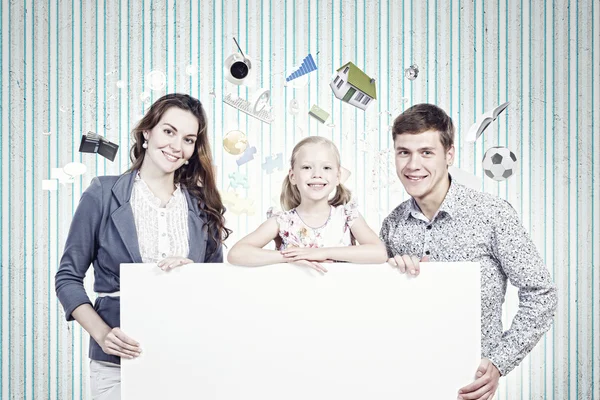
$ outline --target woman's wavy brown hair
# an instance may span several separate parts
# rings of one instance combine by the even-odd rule
[[[164,114],[169,108],[174,107],[191,112],[197,119],[199,125],[195,149],[187,164],[176,170],[174,176],[174,182],[182,185],[198,200],[200,209],[204,209],[208,217],[208,229],[211,239],[215,242],[214,250],[226,240],[232,231],[225,227],[224,208],[221,198],[216,186],[216,181],[212,163],[210,144],[208,140],[208,126],[205,112],[200,101],[186,94],[175,93],[165,95],[154,102],[146,114],[132,130],[132,135],[134,142],[130,150],[130,156],[132,164],[129,171],[139,170],[143,162],[146,150],[142,146],[144,141],[143,132],[152,130],[159,122]]]

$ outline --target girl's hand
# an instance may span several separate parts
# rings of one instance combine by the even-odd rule
[[[328,272],[326,268],[325,268],[319,263],[312,261],[302,260],[299,260],[292,263],[295,264],[308,267],[313,269],[323,274]]]
[[[309,248],[289,247],[281,251],[281,254],[286,258],[286,262],[295,262],[300,260],[304,260],[316,262],[330,262],[327,252],[327,248]]]
[[[131,359],[140,355],[141,351],[139,344],[124,333],[117,327],[115,327],[106,334],[99,344],[104,352],[107,354],[118,356],[124,358]]]
[[[168,257],[164,259],[157,263],[158,267],[162,269],[164,271],[168,271],[171,269],[187,264],[193,263],[193,261],[187,258],[181,257]]]

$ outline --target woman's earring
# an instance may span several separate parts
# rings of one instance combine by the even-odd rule
[[[184,164],[187,165],[189,164],[189,161],[187,160],[185,160]]]
[[[147,143],[146,139],[142,145],[143,148],[146,149],[148,148],[148,141]]]

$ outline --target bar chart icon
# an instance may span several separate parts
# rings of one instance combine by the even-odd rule
[[[286,82],[288,82],[307,74],[318,69],[311,54],[310,54],[306,57],[305,57],[300,67],[286,78]]]

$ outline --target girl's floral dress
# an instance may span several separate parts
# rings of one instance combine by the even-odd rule
[[[282,250],[290,246],[303,247],[336,247],[353,245],[353,238],[350,229],[355,220],[359,216],[358,207],[356,202],[353,198],[349,203],[335,207],[330,205],[330,215],[325,224],[319,227],[312,227],[305,224],[296,211],[296,209],[292,209],[288,211],[277,212],[270,208],[267,213],[267,218],[276,217],[279,225],[279,235],[281,239],[281,246],[276,250]]]

